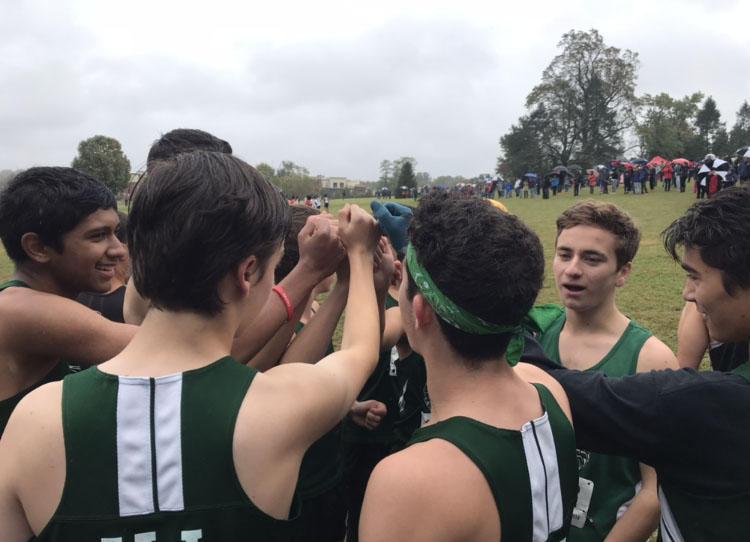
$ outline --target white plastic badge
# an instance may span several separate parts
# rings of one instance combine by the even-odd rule
[[[420,427],[422,427],[429,423],[431,416],[431,412],[426,412],[422,411],[421,416],[421,423]]]
[[[399,355],[397,350],[395,346],[393,346],[391,351],[389,371],[389,376],[397,376],[397,367],[395,362],[399,359]]]
[[[579,477],[579,489],[577,501],[573,511],[571,524],[578,528],[583,528],[585,524],[589,507],[593,492],[594,484],[592,481]]]

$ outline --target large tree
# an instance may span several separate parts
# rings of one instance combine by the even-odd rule
[[[706,152],[703,145],[700,141],[694,124],[703,96],[701,92],[697,92],[676,100],[664,92],[654,96],[646,95],[643,99],[644,108],[641,121],[637,123],[636,131],[640,139],[642,154],[647,157],[661,156],[667,158],[674,158],[681,157],[693,159]]]
[[[517,124],[511,126],[510,131],[500,138],[500,142],[502,153],[497,161],[496,172],[511,177],[520,177],[528,172],[543,173],[554,166],[553,162],[563,163],[555,152],[550,155],[550,150],[543,141],[542,133],[547,120],[544,106],[540,105],[528,114],[521,117]]]
[[[416,176],[415,176],[412,164],[410,161],[405,161],[401,167],[398,178],[398,187],[405,186],[409,188],[415,188],[417,185]]]
[[[746,99],[740,108],[737,112],[736,121],[729,134],[730,144],[732,148],[732,152],[744,146],[750,145],[750,105]]]
[[[113,193],[117,195],[127,187],[131,174],[131,165],[129,160],[123,152],[120,144],[116,139],[101,135],[97,135],[78,143],[78,154],[72,161],[72,167],[93,176],[108,186]]]
[[[725,124],[721,122],[721,116],[714,99],[710,96],[706,98],[703,105],[696,115],[695,126],[698,132],[698,136],[701,143],[706,152],[711,152],[716,153],[718,149],[714,149],[714,141],[720,129],[724,128]]]
[[[279,177],[286,177],[296,175],[309,176],[309,171],[306,167],[300,166],[296,164],[292,161],[282,161],[280,167],[277,169],[276,174]]]
[[[255,168],[266,177],[271,182],[276,176],[276,172],[274,168],[265,162],[260,162]]]
[[[554,162],[566,165],[572,161],[591,164],[619,156],[622,151],[623,134],[633,126],[639,102],[634,93],[639,62],[637,53],[607,46],[597,30],[593,29],[588,32],[572,30],[564,35],[558,45],[562,51],[543,72],[542,82],[533,89],[527,98],[526,105],[529,110],[544,106],[545,121],[540,140],[543,148]]]

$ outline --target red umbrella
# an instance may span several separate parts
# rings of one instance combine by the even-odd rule
[[[653,158],[647,164],[649,168],[655,165],[662,165],[667,163],[667,160],[659,156],[657,156]]]
[[[679,158],[672,160],[673,165],[674,164],[678,164],[687,166],[690,165],[690,161],[686,160],[688,159],[680,158]]]

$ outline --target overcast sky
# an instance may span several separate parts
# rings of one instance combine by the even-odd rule
[[[500,138],[524,111],[525,98],[555,55],[563,32],[598,28],[607,44],[640,53],[637,93],[666,92],[677,98],[699,90],[714,97],[729,129],[743,100],[750,99],[750,9],[746,3],[731,0],[569,1],[476,2],[340,1],[256,2],[131,0],[127,2],[0,0],[0,170],[42,165],[70,165],[80,140],[100,133],[120,140],[134,170],[143,165],[151,141],[175,127],[201,128],[229,141],[238,156],[253,164],[263,161],[276,167],[285,159],[307,167],[311,173],[376,181],[381,160],[413,155],[418,161],[417,169],[434,175],[473,175],[494,170]]]

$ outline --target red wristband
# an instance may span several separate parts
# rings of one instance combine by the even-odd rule
[[[292,304],[286,292],[282,287],[277,285],[271,289],[278,294],[283,302],[287,310],[287,317],[286,324],[292,321],[294,317],[294,312]]]

